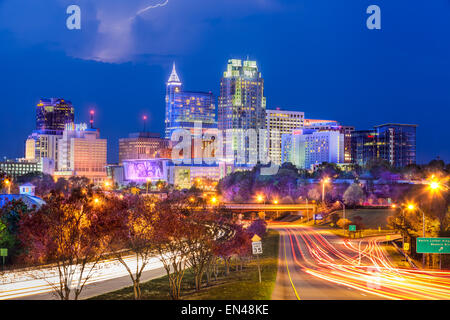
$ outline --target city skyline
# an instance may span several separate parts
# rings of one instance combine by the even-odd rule
[[[32,114],[37,101],[43,97],[64,97],[71,100],[76,110],[78,121],[88,122],[88,110],[96,109],[96,122],[104,137],[109,139],[109,163],[118,162],[118,139],[142,129],[142,115],[148,114],[148,127],[150,131],[164,133],[165,85],[174,60],[187,90],[212,91],[215,97],[219,96],[220,78],[229,58],[246,58],[257,61],[265,78],[265,92],[268,110],[278,107],[291,111],[303,111],[308,117],[334,119],[345,125],[355,126],[356,130],[366,130],[381,123],[405,123],[418,124],[417,149],[417,163],[426,163],[438,156],[445,161],[450,161],[450,152],[447,142],[450,134],[444,126],[436,125],[436,119],[449,117],[450,96],[448,92],[450,46],[443,30],[448,29],[448,1],[437,1],[427,6],[418,2],[405,4],[380,1],[383,11],[383,29],[376,33],[365,29],[365,4],[350,4],[342,9],[337,3],[325,8],[315,4],[269,1],[279,6],[264,6],[255,1],[244,4],[232,2],[220,20],[215,8],[212,13],[205,7],[193,14],[191,9],[186,11],[186,19],[203,18],[210,28],[203,28],[197,34],[202,41],[188,42],[197,33],[187,29],[185,39],[164,29],[168,15],[179,13],[181,4],[173,0],[165,7],[142,14],[140,23],[153,23],[156,15],[162,14],[160,36],[151,41],[161,47],[159,53],[152,52],[151,48],[142,48],[139,55],[128,54],[120,61],[96,59],[74,54],[70,49],[77,45],[81,54],[90,42],[91,32],[98,29],[90,24],[93,12],[105,11],[105,2],[99,2],[84,15],[86,23],[80,31],[58,30],[55,19],[42,19],[34,40],[10,18],[3,14],[14,5],[5,0],[0,8],[4,18],[0,25],[0,35],[4,48],[0,54],[4,67],[0,76],[3,103],[8,106],[0,109],[0,133],[6,138],[0,142],[1,157],[15,158],[23,156],[23,142],[33,128],[33,116],[24,118],[23,114]],[[19,13],[25,21],[30,14],[40,14],[45,18],[47,9],[36,4],[32,10],[23,10]],[[132,35],[141,43],[149,37],[138,33]],[[107,14],[121,14],[119,9],[111,7]],[[171,34],[170,42],[161,42],[161,36]],[[279,49],[266,51],[267,42]],[[421,24],[406,23],[412,20],[421,20]],[[227,6],[222,2],[218,2],[218,9]],[[60,7],[55,4],[52,14]],[[64,27],[64,15],[60,18]],[[219,38],[224,41],[210,41]],[[433,108],[434,112],[425,112]]]

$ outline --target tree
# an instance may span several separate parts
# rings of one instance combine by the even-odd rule
[[[73,294],[74,300],[78,299],[86,283],[92,276],[98,263],[107,251],[116,225],[116,217],[114,213],[102,209],[101,202],[96,201],[92,194],[86,194],[76,188],[68,198],[54,192],[48,199],[47,203],[38,210],[27,215],[20,222],[20,238],[23,245],[27,250],[23,255],[23,260],[34,265],[51,263],[55,265],[59,281],[56,283],[44,277],[52,288],[55,294],[62,300],[69,300]]]
[[[363,201],[365,197],[364,192],[360,186],[359,184],[351,184],[344,193],[343,198],[345,204],[349,206],[354,206],[358,205],[362,201]]]
[[[186,258],[187,260],[187,264],[190,268],[194,276],[195,289],[200,291],[203,276],[213,256],[217,237],[220,233],[225,231],[218,217],[212,212],[204,210],[192,212],[185,220],[186,236],[186,243],[189,249],[188,249]]]
[[[47,194],[51,191],[55,189],[55,182],[52,176],[41,172],[33,172],[21,176],[17,178],[17,183],[20,184],[26,183],[30,183],[34,185],[36,189],[35,188],[36,195],[43,197],[43,196]]]
[[[191,211],[189,199],[184,195],[177,193],[172,193],[164,200],[157,203],[155,207],[155,211],[158,215],[155,222],[152,242],[166,271],[169,281],[170,290],[169,294],[172,299],[176,300],[180,299],[181,293],[181,284],[186,270],[187,256],[189,252],[189,247],[186,242],[187,231],[185,227],[185,223],[186,215]]]
[[[253,237],[255,234],[262,238],[264,237],[267,231],[267,223],[262,219],[256,219],[258,220],[254,220],[251,225],[246,229],[247,233],[249,233],[250,237]]]
[[[313,200],[318,201],[320,199],[321,195],[319,191],[315,188],[313,188],[309,190],[307,196],[308,194],[308,198]]]
[[[351,221],[347,219],[342,219],[344,218],[337,220],[337,225],[341,228],[348,229],[348,227],[351,223]]]
[[[111,250],[119,261],[126,269],[132,281],[134,294],[136,300],[141,299],[141,295],[140,282],[143,271],[149,262],[154,252],[154,247],[152,246],[153,228],[156,216],[154,213],[154,199],[146,199],[142,197],[130,195],[122,200],[118,199],[113,199],[109,201],[108,210],[111,211],[115,210],[122,219],[120,219],[121,226],[115,229],[116,233],[111,244]],[[126,258],[131,254],[136,258],[132,261]],[[136,264],[134,270],[132,270],[131,264]]]
[[[232,224],[228,227],[232,236],[225,238],[218,242],[216,249],[216,255],[220,257],[224,260],[226,269],[225,275],[229,275],[230,269],[231,259],[234,255],[241,257],[249,254],[251,245],[251,240],[249,234],[245,231],[241,225],[237,224]]]
[[[339,214],[335,213],[332,213],[330,216],[331,222],[335,225],[337,225],[337,223],[339,220],[340,219]]]
[[[9,257],[14,257],[19,254],[21,250],[20,243],[18,238],[19,234],[19,227],[20,221],[22,217],[30,212],[30,211],[26,205],[22,200],[12,200],[4,205],[0,210],[0,247],[9,249]]]

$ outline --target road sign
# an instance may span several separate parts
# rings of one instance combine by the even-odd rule
[[[252,237],[251,241],[254,242],[260,242],[261,240],[261,238],[256,234]]]
[[[408,243],[404,243],[403,248],[404,251],[409,251],[410,247],[410,244]]]
[[[323,220],[323,216],[320,214],[315,214],[314,217],[315,220]]]
[[[417,238],[416,241],[416,252],[419,253],[432,253],[449,254],[450,252],[450,238]]]
[[[0,255],[1,257],[5,257],[8,256],[8,249],[6,248],[0,248]]]
[[[252,242],[252,250],[254,255],[258,255],[263,253],[262,244],[262,242],[260,241],[255,241],[257,242]]]
[[[349,231],[356,231],[356,225],[349,225]]]

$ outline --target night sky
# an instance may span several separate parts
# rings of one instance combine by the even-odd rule
[[[176,62],[179,75],[186,90],[219,92],[220,79],[229,58],[249,58],[257,61],[264,78],[268,108],[282,107],[288,110],[304,111],[307,118],[321,118],[333,120],[362,129],[389,122],[418,124],[417,161],[423,163],[438,157],[450,163],[450,132],[448,124],[450,117],[450,1],[381,0],[170,0],[164,5],[136,14],[151,5],[164,4],[166,0],[0,0],[0,90],[1,96],[0,119],[0,155],[10,158],[23,157],[25,140],[35,127],[35,105],[41,97],[59,97],[71,100],[75,106],[76,122],[88,122],[90,108],[96,111],[95,125],[100,128],[102,137],[108,139],[108,162],[118,162],[118,139],[143,128],[141,117],[147,113],[151,131],[164,133],[165,85],[170,73],[172,62]],[[82,30],[67,30],[66,25],[66,8],[73,3],[81,6]],[[381,7],[382,30],[366,29],[367,7],[373,3]]]

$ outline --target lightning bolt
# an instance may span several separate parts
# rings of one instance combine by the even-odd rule
[[[170,0],[165,0],[165,2],[156,4],[155,5],[151,5],[138,11],[136,14],[136,16],[137,16],[151,9],[153,9],[159,7],[163,7],[167,5],[169,1]]]

